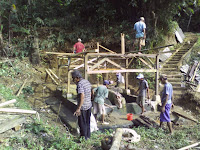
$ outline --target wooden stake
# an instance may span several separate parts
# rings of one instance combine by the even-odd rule
[[[18,92],[16,96],[19,96],[26,83],[27,79],[25,79],[24,82]]]

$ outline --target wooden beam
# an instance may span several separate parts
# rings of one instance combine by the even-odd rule
[[[106,61],[121,69],[126,69],[122,67],[116,63],[107,58]]]
[[[46,52],[44,53],[48,54],[61,55],[72,55],[74,53],[65,53],[53,52]]]
[[[2,107],[12,104],[16,102],[16,99],[12,99],[14,100],[10,100],[0,104],[0,107]]]
[[[198,143],[195,143],[191,145],[189,145],[179,149],[177,150],[187,150],[193,147],[195,147],[199,145],[200,143],[200,142],[196,142]]]
[[[132,72],[155,72],[158,70],[154,69],[128,69],[120,70],[114,69],[112,70],[100,70],[88,71],[88,74],[92,74],[105,73],[116,73],[121,72],[119,73]]]
[[[108,49],[108,48],[105,47],[101,45],[98,46],[112,53],[116,53],[115,54],[117,53],[113,51]]]
[[[125,40],[124,35],[125,34],[121,33],[121,53],[124,54],[125,54]]]
[[[90,68],[90,70],[92,70],[96,68],[104,62],[105,62],[107,58],[103,58],[102,60],[98,61],[95,65]]]
[[[0,112],[5,113],[16,113],[29,114],[36,114],[37,112],[38,111],[30,110],[19,109],[5,108],[0,108]]]
[[[157,69],[155,76],[156,81],[155,82],[155,95],[159,95],[159,80],[158,82],[159,76],[159,55],[157,55],[156,58],[156,71]]]
[[[60,80],[58,76],[50,69],[47,70],[49,70],[51,74],[53,74],[56,79]]]
[[[154,57],[154,58],[158,55],[156,54],[130,54],[132,53],[128,54],[123,54],[109,53],[88,53],[87,55],[92,57],[93,55],[93,57],[100,56],[104,56],[111,57],[109,56],[121,57],[128,58],[135,57],[139,56],[137,57]]]
[[[191,148],[199,145],[200,143],[200,142],[196,142],[198,143],[195,143],[191,145],[186,146],[178,149],[179,150],[187,150]]]
[[[26,122],[26,118],[24,117],[17,117],[13,119],[11,119],[1,124],[0,125],[0,133],[2,133],[15,127],[21,124]]]
[[[171,112],[174,113],[174,114],[182,117],[186,119],[190,120],[194,122],[199,123],[198,120],[194,119],[189,116],[187,116],[183,114],[181,114],[181,113],[174,110]]]
[[[115,136],[114,134],[112,145],[110,149],[111,150],[119,150],[120,148],[122,138],[123,130],[121,128],[117,128],[116,131]]]
[[[88,64],[98,59],[96,58],[94,58],[92,59],[87,62]],[[74,68],[74,69],[78,69],[85,66],[83,65],[85,64],[83,64],[79,65],[79,66]]]
[[[144,59],[140,58],[139,57],[140,61],[141,61],[150,68],[153,69],[153,67],[147,63]]]
[[[46,69],[45,70],[47,73],[56,84],[58,85],[58,83],[53,77],[50,72]]]

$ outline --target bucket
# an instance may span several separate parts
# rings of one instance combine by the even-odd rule
[[[133,114],[132,113],[128,113],[127,116],[127,120],[133,120]]]

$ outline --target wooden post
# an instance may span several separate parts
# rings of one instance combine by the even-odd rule
[[[124,54],[125,54],[125,40],[124,35],[125,34],[121,33],[121,53]]]
[[[158,95],[159,93],[158,89],[159,85],[159,80],[158,82],[159,76],[159,53],[156,57],[156,71],[157,69],[156,74],[156,79],[155,77],[156,81],[155,83],[156,83],[155,87],[156,91],[155,90],[155,95]]]
[[[125,76],[125,88],[127,91],[128,87],[128,83],[129,85],[128,80],[128,73],[126,71]],[[127,70],[128,68],[128,64],[129,66],[128,59],[129,58],[127,58],[125,64]]]
[[[71,71],[72,70],[68,71],[68,76],[67,89],[67,93],[69,93],[70,82],[71,76]]]
[[[97,42],[97,47],[99,53],[99,42]]]
[[[87,75],[88,67],[88,63],[87,65],[88,61],[88,55],[86,54],[84,58],[84,69],[85,79],[88,80],[88,73]]]

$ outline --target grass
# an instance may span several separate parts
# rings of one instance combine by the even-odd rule
[[[162,129],[158,129],[152,128],[148,129],[143,127],[136,128],[132,128],[140,135],[141,135],[141,140],[139,143],[135,143],[135,146],[139,147],[137,148],[148,149],[158,149],[163,150],[163,149],[167,150],[178,149],[183,147],[194,143],[200,140],[200,132],[198,132],[200,129],[200,125],[197,125],[192,127],[185,127],[179,130],[175,130],[173,134],[171,135],[168,134],[168,131]]]

